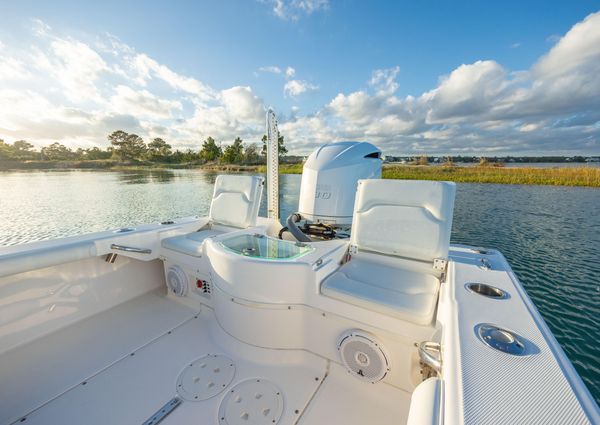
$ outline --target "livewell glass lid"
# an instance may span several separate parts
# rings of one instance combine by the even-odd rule
[[[259,234],[241,234],[220,241],[220,245],[228,250],[240,255],[257,258],[275,260],[287,260],[299,258],[315,249],[304,243],[287,241],[274,238]]]

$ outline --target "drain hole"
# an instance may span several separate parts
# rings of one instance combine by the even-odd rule
[[[483,283],[475,282],[471,282],[466,285],[467,289],[470,291],[489,298],[500,299],[504,299],[508,298],[508,293],[496,287]]]

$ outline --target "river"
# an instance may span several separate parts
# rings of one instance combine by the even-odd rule
[[[600,189],[595,188],[474,184],[458,184],[452,242],[498,248],[506,256],[537,307],[596,399],[600,403],[600,357],[598,349],[600,338],[600,209]],[[9,245],[165,220],[171,218],[207,214],[216,174],[195,170],[151,171],[80,171],[0,172],[0,246]],[[300,180],[300,175],[284,175],[280,177],[281,191],[281,213],[284,218],[297,208]],[[261,215],[265,213],[267,201],[263,199]]]

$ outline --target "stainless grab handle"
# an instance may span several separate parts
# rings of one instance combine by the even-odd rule
[[[439,343],[428,341],[424,341],[419,344],[418,349],[419,356],[421,361],[432,368],[438,373],[441,373],[442,365],[441,350],[441,346]]]
[[[152,250],[151,249],[143,248],[139,248],[120,245],[115,244],[111,244],[110,247],[111,249],[135,253],[146,254],[151,254]]]

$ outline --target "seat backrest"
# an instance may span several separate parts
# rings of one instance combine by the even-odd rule
[[[376,179],[378,180],[359,180],[355,202],[351,238],[351,243],[358,249],[431,262],[435,259],[447,259],[448,254],[456,184],[449,182],[394,180]]]
[[[218,175],[214,185],[214,191],[209,215],[211,222],[239,228],[246,228],[256,225],[257,218],[261,200],[264,178],[257,176],[229,175]]]

